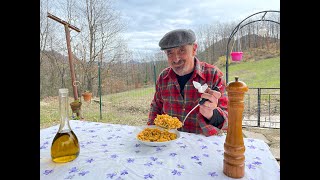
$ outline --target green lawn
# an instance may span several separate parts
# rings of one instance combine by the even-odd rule
[[[280,86],[280,57],[275,57],[277,58],[273,58],[256,61],[251,62],[247,62],[233,63],[228,66],[229,70],[228,71],[229,75],[228,76],[228,81],[230,82],[235,80],[233,77],[238,76],[241,81],[245,82],[248,87],[251,88],[279,88]],[[225,75],[225,68],[224,66],[222,70]]]

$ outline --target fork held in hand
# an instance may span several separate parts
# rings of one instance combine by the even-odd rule
[[[201,99],[197,105],[190,111],[189,112],[184,119],[182,123],[182,126],[184,126],[184,123],[187,118],[191,112],[195,109],[200,105],[204,104],[205,101],[207,101],[209,100],[205,98],[201,98]],[[218,91],[220,91],[221,85],[220,87],[216,86],[213,88],[213,90]]]
[[[209,100],[205,98],[201,98],[201,100],[199,102],[200,105],[204,104],[205,101],[207,101]],[[221,85],[220,87],[216,86],[211,90],[220,91],[220,89]]]

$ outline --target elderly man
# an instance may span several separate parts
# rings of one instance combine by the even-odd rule
[[[223,78],[223,73],[215,66],[199,60],[196,56],[197,45],[195,33],[191,30],[187,29],[176,29],[165,34],[159,43],[161,50],[163,50],[167,57],[169,67],[165,68],[160,74],[156,83],[156,91],[152,100],[147,125],[153,125],[157,114],[167,114],[171,116],[176,117],[181,121],[183,121],[189,111],[198,104],[201,98],[209,99],[193,111],[190,114],[185,121],[184,125],[177,130],[193,133],[202,134],[206,136],[216,135],[221,129],[226,131],[228,118],[227,105],[228,100],[225,91],[226,84]],[[209,87],[202,93],[192,85],[194,80],[202,85],[206,83]],[[217,91],[212,89],[218,87]]]

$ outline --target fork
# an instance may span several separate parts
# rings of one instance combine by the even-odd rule
[[[184,119],[182,123],[182,126],[184,126],[184,123],[187,118],[192,111],[194,111],[194,109],[195,109],[200,105],[204,104],[205,101],[207,101],[209,100],[205,98],[201,98],[198,104],[192,109],[191,109]],[[220,91],[220,89],[222,86],[222,85],[218,86],[220,87],[216,86],[211,90]]]

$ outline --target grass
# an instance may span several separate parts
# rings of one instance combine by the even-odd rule
[[[100,117],[100,105],[98,101],[99,99],[98,97],[94,98],[91,102],[83,102],[81,107],[82,117],[86,120],[94,121],[99,122],[103,122],[117,124],[142,125],[146,124],[148,117],[148,112],[153,95],[154,91],[154,87],[148,87],[124,92],[107,95],[101,97],[102,101],[101,112],[101,120]],[[40,101],[40,128],[45,128],[59,123],[59,108],[58,97],[48,97]],[[72,119],[72,112],[70,107],[69,110],[70,119]],[[73,97],[69,97],[69,103],[73,101]]]
[[[100,120],[100,106],[98,97],[93,98],[92,103],[83,102],[81,109],[84,120],[116,124],[139,125],[145,125],[148,118],[148,111],[150,107],[151,100],[153,99],[154,87],[148,87],[146,88],[136,89],[129,91],[102,96],[101,114],[102,118]],[[245,82],[249,89],[255,87],[275,87],[280,88],[280,57],[267,59],[251,62],[244,62],[231,64],[229,67],[229,82],[234,80],[234,76],[239,76],[239,80]],[[58,97],[47,97],[40,101],[40,128],[44,128],[59,124],[59,110]],[[69,106],[69,114],[71,120],[71,109]],[[72,97],[69,98],[69,103],[73,101]],[[266,96],[262,96],[263,100],[267,98]],[[225,74],[225,68],[221,69]],[[278,94],[280,93],[279,90],[276,90]],[[250,98],[254,100],[254,97]],[[257,103],[251,103],[254,105]]]
[[[251,88],[258,88],[256,87],[265,88],[279,88],[280,86],[280,57],[276,57],[276,58],[265,59],[256,61],[248,62],[233,63],[228,66],[229,70],[228,71],[228,80],[229,82],[234,81],[234,77],[237,76],[239,77],[239,80],[245,82],[248,87]],[[225,66],[222,70],[225,75]]]

